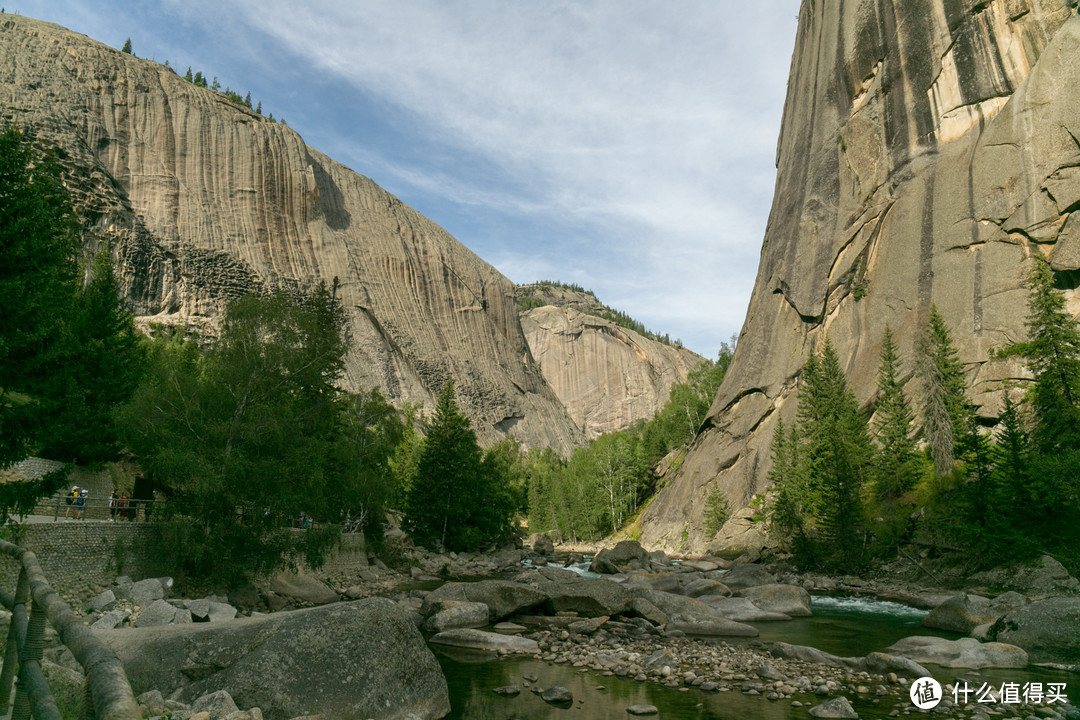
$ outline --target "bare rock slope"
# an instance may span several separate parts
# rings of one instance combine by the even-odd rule
[[[951,326],[972,387],[971,398],[987,417],[999,412],[999,381],[1024,375],[1018,365],[988,358],[990,349],[1023,337],[1026,296],[1023,280],[1033,254],[1047,255],[1065,289],[1073,313],[1080,311],[1080,67],[1080,25],[1075,0],[904,0],[803,0],[777,156],[778,177],[754,292],[731,368],[715,400],[704,429],[675,477],[643,513],[643,542],[670,547],[680,542],[682,529],[690,523],[689,549],[703,549],[702,512],[707,491],[717,482],[736,508],[765,488],[771,436],[778,419],[794,420],[797,380],[808,352],[828,335],[835,344],[858,399],[865,404],[872,400],[881,339],[886,323],[896,332],[909,374],[916,331],[933,301]]]
[[[58,148],[85,225],[88,248],[108,242],[133,311],[158,323],[205,324],[209,332],[226,302],[245,293],[280,289],[300,292],[339,276],[353,344],[347,363],[348,384],[354,388],[379,388],[394,401],[426,402],[429,408],[445,381],[454,379],[461,406],[487,443],[510,431],[526,444],[552,446],[565,451],[582,437],[534,364],[520,326],[513,284],[437,226],[365,178],[307,146],[294,131],[229,102],[224,95],[186,82],[165,66],[120,52],[58,26],[14,15],[0,17],[0,116],[33,130],[41,141]]]
[[[522,317],[522,325],[528,344],[546,380],[563,403],[571,417],[590,440],[604,433],[625,429],[638,420],[648,420],[667,403],[672,385],[686,381],[688,373],[704,359],[681,346],[662,343],[606,319],[585,313],[571,306],[548,305],[528,310]]]

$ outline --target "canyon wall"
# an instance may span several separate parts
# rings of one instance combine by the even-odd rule
[[[771,437],[779,417],[788,425],[795,419],[798,378],[808,353],[829,337],[836,347],[859,402],[869,406],[873,399],[882,333],[888,324],[898,339],[907,375],[911,376],[914,342],[931,303],[936,304],[952,329],[971,387],[970,397],[987,419],[998,414],[1001,381],[1026,376],[1019,363],[989,358],[992,349],[1023,337],[1027,294],[1023,281],[1035,253],[1048,257],[1073,313],[1080,313],[1080,26],[1075,0],[803,0],[777,152],[778,176],[755,287],[731,368],[685,461],[642,515],[643,543],[701,551],[709,543],[701,523],[705,496],[717,484],[737,509],[766,488]]]
[[[446,380],[454,379],[461,409],[470,417],[482,442],[491,442],[510,431],[527,445],[552,446],[565,453],[584,438],[538,370],[522,333],[513,284],[436,225],[367,179],[306,145],[297,133],[227,99],[223,94],[188,83],[165,65],[128,55],[55,25],[9,14],[0,18],[0,117],[33,132],[42,144],[54,148],[70,173],[66,180],[83,223],[88,253],[106,243],[115,260],[126,299],[143,324],[198,326],[211,335],[225,304],[247,292],[308,292],[318,281],[339,278],[351,344],[346,369],[349,388],[378,388],[394,402],[426,403],[429,409]]]

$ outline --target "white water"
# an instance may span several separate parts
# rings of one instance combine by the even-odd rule
[[[907,621],[918,621],[925,617],[929,611],[894,602],[862,597],[811,596],[811,601],[814,609],[844,614],[863,614],[888,616]]]

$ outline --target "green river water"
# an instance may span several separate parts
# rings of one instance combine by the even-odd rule
[[[432,646],[448,680],[452,710],[448,718],[456,720],[545,720],[550,719],[627,720],[626,708],[637,703],[657,706],[660,719],[809,719],[808,709],[822,700],[810,694],[793,698],[804,702],[804,708],[791,707],[791,700],[772,701],[739,692],[706,693],[696,689],[681,690],[590,671],[518,657],[499,659],[492,655]],[[812,646],[840,656],[863,656],[872,651],[881,651],[901,638],[913,635],[936,635],[952,638],[959,636],[918,626],[926,612],[897,604],[859,598],[818,598],[814,598],[814,616],[783,622],[757,623],[761,641],[776,641]],[[1066,683],[1071,703],[1080,702],[1080,674],[1036,667],[1019,670],[956,670],[928,667],[942,684],[961,678],[972,684],[1014,682]],[[522,676],[534,672],[542,689],[560,685],[571,690],[575,699],[572,709],[551,707],[523,686]],[[894,698],[859,697],[852,693],[846,695],[862,718],[885,718],[894,708]],[[506,685],[522,686],[522,694],[515,698],[502,698],[492,691]]]

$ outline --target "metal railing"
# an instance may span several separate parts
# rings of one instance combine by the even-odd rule
[[[33,552],[0,539],[0,550],[20,563],[20,573],[14,596],[0,591],[0,600],[12,613],[0,680],[0,714],[5,714],[11,706],[11,720],[61,720],[61,716],[41,669],[45,624],[47,620],[84,670],[85,680],[80,720],[140,720],[141,713],[121,664],[115,653],[104,646],[49,585]],[[17,668],[18,672],[13,708],[10,699]]]
[[[31,514],[42,516],[52,516],[54,521],[69,519],[113,520],[118,521],[148,521],[151,515],[154,505],[162,500],[125,499],[114,503],[108,497],[100,498],[82,498],[82,505],[77,502],[67,503],[71,497],[69,492],[39,499]]]

